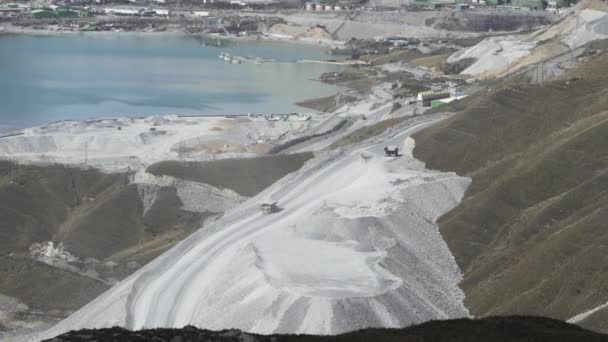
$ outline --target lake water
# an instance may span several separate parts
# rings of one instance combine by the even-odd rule
[[[69,36],[0,35],[0,130],[29,126],[57,120],[115,116],[138,116],[162,114],[223,114],[302,111],[294,102],[310,98],[331,95],[339,90],[335,87],[312,80],[322,73],[339,70],[337,65],[286,62],[301,59],[331,59],[326,50],[319,47],[275,42],[224,42],[222,47],[210,46],[190,37],[169,34],[165,35],[122,34],[92,34]],[[222,51],[235,55],[271,58],[284,62],[229,64],[217,58]]]

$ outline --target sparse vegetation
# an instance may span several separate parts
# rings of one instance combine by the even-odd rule
[[[500,85],[447,107],[460,110],[459,114],[416,135],[417,147],[413,153],[431,168],[454,171],[472,177],[473,182],[460,205],[439,220],[442,233],[464,273],[462,288],[466,291],[466,306],[476,315],[527,313],[565,319],[604,303],[608,280],[602,267],[607,261],[603,247],[608,236],[604,228],[608,218],[608,110],[608,91],[604,86],[608,80],[608,57],[604,55],[557,80],[541,85],[531,85],[515,81]],[[594,328],[606,327],[604,321],[587,325]]]
[[[268,156],[246,159],[226,159],[203,162],[189,162],[165,161],[150,166],[146,171],[152,174],[173,176],[177,178],[199,182],[222,188],[228,188],[244,196],[252,196],[258,193],[285,175],[300,168],[307,160],[313,157],[313,153],[300,153],[298,154]]]
[[[370,341],[393,342],[519,342],[551,342],[555,341],[566,342],[593,341],[599,342],[608,341],[608,336],[588,331],[574,325],[546,318],[534,317],[513,316],[511,317],[493,317],[475,320],[467,319],[460,319],[428,322],[418,325],[401,329],[367,329],[335,336],[289,335],[259,335],[246,333],[235,330],[214,331],[202,330],[189,326],[182,329],[160,329],[144,330],[132,332],[122,328],[115,328],[95,330],[86,330],[70,332],[46,341],[55,342],[80,342],[110,340],[118,342],[135,341],[204,341],[233,342],[245,340],[263,342],[275,341],[280,342],[349,342]]]

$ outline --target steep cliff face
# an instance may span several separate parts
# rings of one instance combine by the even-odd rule
[[[439,220],[441,232],[465,275],[460,287],[465,291],[467,307],[476,315],[519,313],[542,315],[566,319],[604,304],[608,299],[608,275],[605,271],[608,215],[608,88],[608,56],[602,55],[559,79],[539,85],[509,82],[471,97],[450,107],[459,113],[451,118],[415,135],[417,146],[413,154],[427,163],[427,167],[452,171],[472,177],[473,181],[460,205]],[[577,321],[597,329],[606,330],[608,323],[604,310]]]

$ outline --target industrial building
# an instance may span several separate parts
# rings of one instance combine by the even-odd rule
[[[454,0],[414,0],[413,4],[416,7],[431,9],[433,9],[445,7],[454,7],[458,1]]]
[[[306,11],[321,11],[325,12],[332,11],[336,11],[351,10],[356,8],[360,8],[364,5],[365,1],[363,0],[339,0],[338,2],[332,1],[327,1],[320,0],[314,1],[306,2],[304,7]]]
[[[442,99],[434,100],[431,101],[430,106],[433,108],[439,107],[447,104],[453,101],[458,100],[459,100],[466,97],[466,95],[462,95],[462,96],[451,97]]]
[[[169,9],[156,9],[134,8],[105,8],[104,10],[105,14],[119,15],[124,16],[169,16]]]
[[[0,4],[0,14],[7,14],[9,15],[14,14],[18,14],[27,10],[29,10],[29,6],[24,4],[7,3],[5,4]]]
[[[443,99],[451,97],[451,93],[450,90],[446,89],[444,90],[431,90],[418,93],[417,98],[418,102],[422,103],[425,107],[431,106],[431,101],[436,100]]]
[[[104,10],[105,14],[109,14],[120,15],[130,16],[139,15],[143,10],[144,9],[130,8],[104,8]]]
[[[433,107],[448,103],[454,100],[460,99],[466,96],[461,88],[456,85],[452,83],[448,83],[448,87],[420,92],[417,96],[417,102],[422,103],[423,106],[428,107],[430,106]]]
[[[525,9],[536,10],[540,10],[544,9],[544,5],[542,0],[509,0],[504,4],[513,8]]]
[[[334,11],[340,11],[346,8],[342,5],[335,5],[325,4],[313,2],[307,2],[305,5],[305,10],[308,11],[323,11],[327,12]]]
[[[578,1],[576,0],[552,0],[548,1],[540,0],[414,0],[412,4],[416,7],[429,9],[433,9],[445,7],[460,9],[465,9],[470,6],[472,7],[483,6],[490,6],[502,8],[507,8],[529,10],[542,10],[546,8],[555,11],[558,9],[568,7]]]

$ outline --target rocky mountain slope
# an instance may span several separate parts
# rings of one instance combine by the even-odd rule
[[[591,328],[605,331],[608,326],[607,312],[602,305],[608,300],[608,278],[605,273],[608,209],[608,56],[604,53],[578,69],[552,81],[538,84],[517,81],[505,82],[450,106],[446,110],[458,111],[457,115],[415,135],[417,143],[414,155],[427,163],[430,168],[456,172],[471,177],[473,181],[462,202],[439,220],[441,233],[464,273],[464,278],[460,285],[466,294],[465,304],[475,316],[524,313],[567,319],[600,306],[592,315],[578,317],[575,321]]]

